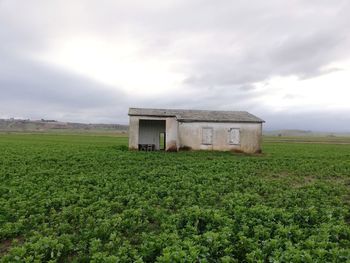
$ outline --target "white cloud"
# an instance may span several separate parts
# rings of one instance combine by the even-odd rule
[[[312,78],[305,79],[301,79],[295,76],[281,77],[274,77],[262,83],[257,83],[256,86],[264,95],[259,98],[259,103],[264,106],[271,109],[271,111],[287,111],[295,113],[303,113],[306,109],[310,111],[320,110],[332,112],[339,112],[340,114],[344,114],[350,113],[350,106],[349,102],[350,94],[350,61],[346,64],[343,63],[338,65],[333,64],[338,70]]]
[[[109,39],[102,41],[97,38],[86,38],[72,38],[57,42],[46,51],[35,56],[44,61],[90,78],[106,85],[117,87],[127,94],[135,96],[142,96],[146,98],[156,95],[164,94],[179,87],[185,77],[179,73],[172,71],[172,67],[179,62],[174,58],[159,58],[144,54],[141,44],[134,40],[126,38],[122,39]]]

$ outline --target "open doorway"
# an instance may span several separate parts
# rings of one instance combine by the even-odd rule
[[[161,150],[165,150],[165,139],[166,121],[164,120],[158,120],[150,119],[152,120],[143,119],[139,121],[139,150],[146,151]]]

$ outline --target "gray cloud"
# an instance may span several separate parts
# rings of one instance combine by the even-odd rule
[[[0,0],[0,116],[46,117],[89,122],[127,122],[126,114],[128,106],[227,109],[248,110],[266,119],[270,128],[281,128],[292,125],[309,129],[322,127],[326,130],[325,120],[344,120],[336,117],[345,113],[329,113],[312,112],[306,107],[304,117],[285,119],[286,112],[275,115],[274,110],[259,105],[256,99],[264,95],[260,90],[255,88],[254,83],[266,81],[275,76],[297,76],[301,78],[313,78],[339,69],[323,69],[334,62],[349,57],[350,2],[346,0],[335,1],[325,0],[297,0],[287,1],[271,0],[262,2],[241,0],[213,2],[208,0],[152,1],[143,4],[139,1],[87,0],[82,1]],[[79,36],[92,36],[107,43],[122,39],[132,39],[143,45],[139,56],[160,59],[180,59],[181,63],[175,64],[173,70],[185,76],[181,91],[158,96],[152,101],[125,95],[119,87],[109,87],[86,76],[81,76],[33,59],[33,54],[39,54],[58,41],[66,41]],[[298,99],[290,94],[286,94],[285,98]]]
[[[326,112],[321,109],[317,111],[312,111],[301,113],[293,113],[285,111],[276,113],[265,113],[264,118],[269,122],[268,126],[266,123],[265,127],[267,130],[280,129],[291,129],[310,130],[322,132],[323,131],[327,131],[329,132],[334,131],[348,133],[350,132],[350,129],[348,123],[350,123],[350,116],[346,114],[342,114],[331,112]]]
[[[0,85],[1,89],[0,104],[0,111],[4,114],[8,115],[12,112],[20,116],[27,116],[32,114],[37,118],[55,116],[60,117],[71,116],[71,120],[88,119],[83,112],[89,112],[100,111],[107,108],[123,108],[128,107],[128,97],[120,91],[116,90],[94,81],[85,77],[66,72],[61,69],[46,64],[2,54],[2,60],[0,66]],[[114,113],[116,119],[122,120],[116,110]],[[103,118],[94,116],[95,121]],[[73,113],[81,113],[80,118]]]

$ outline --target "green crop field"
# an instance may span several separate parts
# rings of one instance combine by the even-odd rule
[[[25,134],[0,134],[0,262],[330,262],[350,262],[350,145],[346,141],[325,143],[324,139],[320,142],[279,141],[275,138],[264,141],[263,155],[245,155],[226,152],[183,152],[175,153],[153,152],[128,152],[126,137],[101,135]]]

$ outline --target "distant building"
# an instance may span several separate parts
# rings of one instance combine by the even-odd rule
[[[141,150],[156,150],[177,151],[182,149],[193,150],[197,150],[240,151],[248,153],[256,153],[261,152],[262,128],[263,120],[245,111],[223,111],[189,110],[159,109],[138,108],[129,108],[129,148]]]

